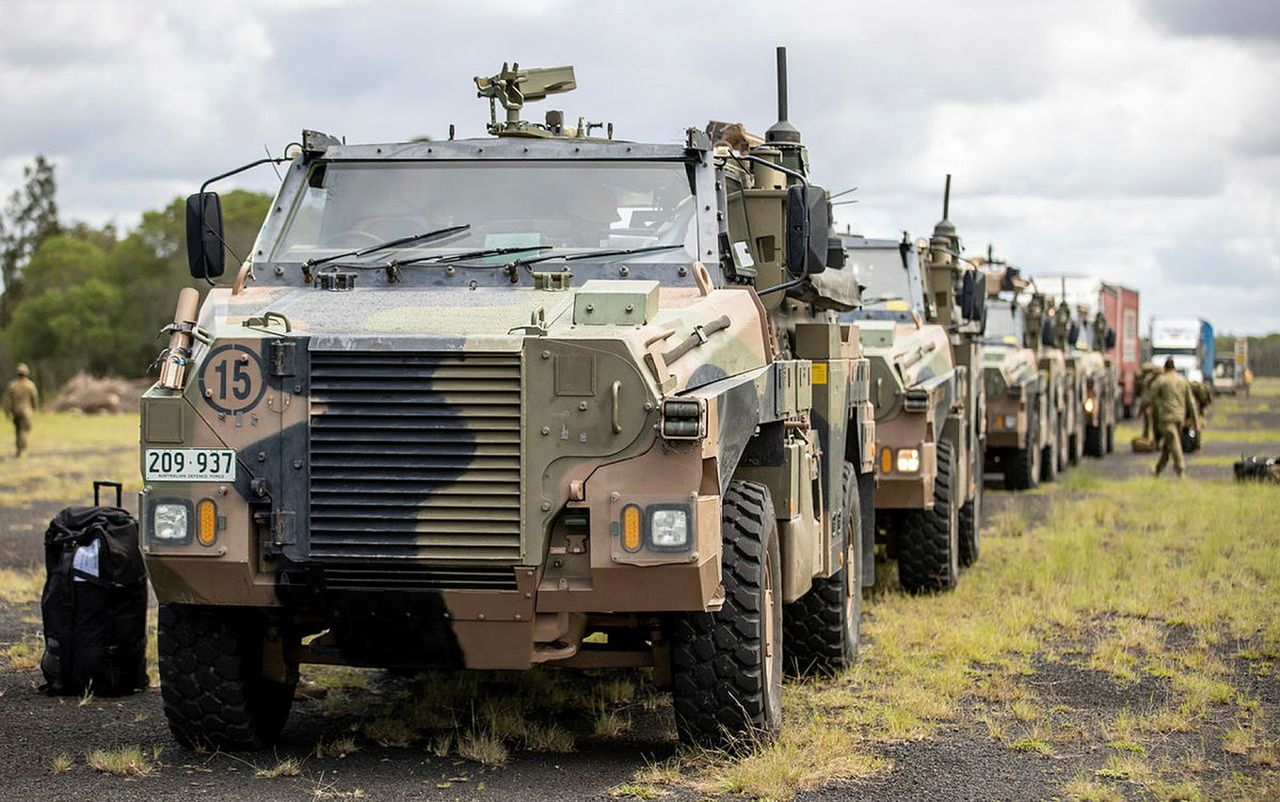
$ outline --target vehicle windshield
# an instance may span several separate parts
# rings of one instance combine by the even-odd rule
[[[1005,343],[1022,345],[1025,333],[1025,314],[1021,307],[1013,303],[992,301],[988,303],[987,317],[984,335],[984,341],[995,343]]]
[[[376,258],[419,256],[501,248],[548,246],[555,249],[632,249],[659,246],[679,246],[644,253],[643,261],[687,263],[697,256],[696,203],[685,164],[677,162],[523,162],[491,161],[417,162],[326,162],[312,167],[307,183],[295,203],[271,257],[277,262],[303,262],[454,226],[470,226],[453,236],[414,243],[379,253]]]
[[[898,249],[870,249],[856,248],[846,250],[846,265],[844,269],[852,272],[858,284],[862,285],[863,311],[872,312],[879,310],[905,311],[910,308],[912,300],[907,270]]]

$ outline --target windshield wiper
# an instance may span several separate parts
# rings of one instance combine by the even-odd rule
[[[398,238],[362,248],[307,261],[302,264],[302,268],[305,280],[309,283],[312,277],[312,270],[316,267],[338,260],[351,257],[360,257],[373,253],[395,247],[443,238],[469,230],[471,224],[463,224]]]
[[[524,252],[536,251],[540,252],[552,249],[552,245],[539,245],[537,246],[515,246],[497,247],[453,254],[424,256],[401,260],[392,260],[386,265],[397,267],[421,264],[448,264],[473,259]]]
[[[400,282],[400,267],[429,267],[443,265],[452,269],[454,264],[467,260],[508,254],[534,251],[541,252],[555,247],[548,245],[537,246],[507,246],[482,249],[452,254],[438,254],[401,260],[394,259],[375,265],[353,265],[358,269],[386,271],[388,284]],[[505,264],[460,265],[465,268],[506,268],[510,272],[515,272]]]
[[[595,258],[605,258],[685,248],[683,244],[647,246],[628,249],[599,249],[566,254],[549,254],[522,258],[501,264],[487,265],[476,265],[480,267],[491,267],[503,269],[513,272],[518,267],[550,261],[571,261]]]

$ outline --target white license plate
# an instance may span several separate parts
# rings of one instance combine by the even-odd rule
[[[146,481],[187,481],[234,482],[236,474],[235,451],[230,449],[148,449],[145,454],[144,465],[144,476]]]

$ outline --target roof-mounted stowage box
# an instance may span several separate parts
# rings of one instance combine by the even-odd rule
[[[575,325],[645,325],[658,310],[658,281],[612,280],[590,280],[585,283],[575,298],[573,321]]]

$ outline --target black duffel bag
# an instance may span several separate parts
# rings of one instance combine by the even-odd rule
[[[1198,451],[1201,446],[1201,440],[1199,431],[1186,426],[1180,427],[1180,434],[1181,446],[1184,453],[1192,453]]]
[[[41,667],[46,683],[41,689],[52,695],[124,695],[148,687],[145,657],[147,593],[146,571],[138,540],[138,522],[121,505],[121,488],[118,483],[94,482],[95,507],[67,507],[52,520],[45,535],[46,582],[41,599],[45,644]],[[116,487],[116,506],[100,506],[98,494],[103,485]]]

